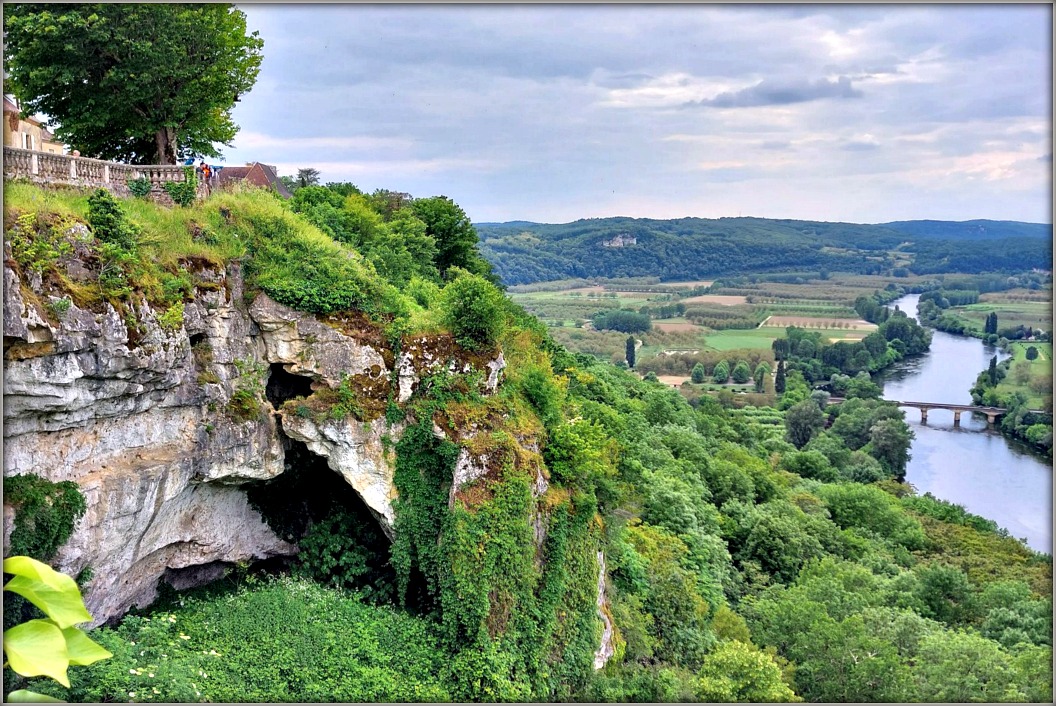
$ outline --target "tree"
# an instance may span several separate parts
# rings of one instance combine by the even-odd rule
[[[753,645],[738,641],[728,641],[719,644],[706,658],[699,673],[698,696],[702,702],[764,702],[779,703],[797,701],[794,692],[782,681],[780,668],[771,656],[761,651]]]
[[[988,368],[988,379],[991,386],[996,385],[998,380],[997,363],[997,357],[996,355],[991,358]]]
[[[700,384],[706,381],[706,370],[702,363],[698,362],[691,371],[691,380],[693,383]]]
[[[986,318],[984,326],[984,334],[996,334],[998,329],[998,318],[996,312],[990,312]]]
[[[505,301],[500,291],[491,283],[479,276],[460,270],[456,276],[442,291],[443,313],[444,324],[449,328],[460,345],[469,349],[481,349],[490,347],[496,342],[504,324]]]
[[[757,364],[753,377],[756,392],[761,393],[765,391],[765,382],[771,372],[770,366],[764,361]]]
[[[636,338],[631,334],[627,339],[626,344],[626,360],[628,367],[633,368],[636,361]]]
[[[909,451],[914,434],[902,420],[896,419],[882,419],[873,424],[870,430],[870,441],[864,449],[880,462],[889,472],[898,477],[904,476],[907,464],[910,458]]]
[[[730,372],[728,363],[724,360],[716,364],[713,370],[713,378],[716,383],[722,384],[726,383],[729,378]]]
[[[742,360],[735,365],[732,371],[732,378],[735,383],[740,384],[747,383],[751,378],[751,371],[747,362]]]
[[[786,385],[786,376],[784,364],[784,360],[779,358],[776,372],[775,383],[775,392],[779,395],[784,393]]]
[[[179,158],[196,155],[220,156],[215,144],[229,144],[238,130],[230,115],[234,103],[254,85],[260,68],[263,42],[255,31],[247,36],[245,15],[230,4],[21,4],[5,7],[5,65],[10,88],[26,113],[44,113],[57,122],[56,137],[86,155],[135,163],[175,164]]]
[[[314,168],[309,167],[299,169],[297,175],[296,180],[299,187],[318,186],[320,179],[320,172]]]
[[[802,449],[818,431],[824,427],[825,418],[818,406],[813,400],[807,399],[794,405],[788,409],[785,415],[786,439],[798,449]]]
[[[772,349],[778,361],[782,361],[788,357],[790,348],[788,340],[784,338],[778,338],[773,341],[772,345]]]
[[[490,265],[480,257],[476,250],[478,236],[468,216],[456,203],[446,196],[439,196],[430,198],[416,199],[411,204],[411,208],[417,217],[425,223],[427,234],[435,240],[437,248],[436,264],[441,276],[445,276],[451,267],[460,267],[476,274],[487,276],[491,274]]]
[[[1028,361],[1032,361],[1038,358],[1039,354],[1038,349],[1034,346],[1029,346],[1025,352],[1025,356]]]

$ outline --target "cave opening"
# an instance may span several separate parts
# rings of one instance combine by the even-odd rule
[[[283,403],[291,399],[309,397],[312,393],[312,381],[309,377],[298,375],[288,372],[282,363],[272,363],[270,367],[268,380],[266,385],[265,394],[274,409],[278,409]]]
[[[189,336],[189,341],[192,348],[193,348],[204,342],[206,339],[206,335],[203,331],[199,333],[196,333]]]
[[[284,540],[300,543],[300,552],[292,564],[293,571],[324,583],[356,591],[366,600],[376,603],[394,603],[396,598],[396,576],[391,564],[391,543],[376,517],[352,487],[337,473],[330,469],[325,458],[310,451],[305,443],[286,438],[285,472],[271,480],[247,486],[247,497],[271,528]]]

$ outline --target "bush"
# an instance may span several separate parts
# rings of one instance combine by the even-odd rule
[[[443,323],[452,333],[459,344],[468,349],[476,350],[489,348],[496,343],[504,324],[505,301],[500,291],[484,278],[463,270],[444,287],[442,294]]]
[[[198,179],[193,167],[184,167],[185,180],[181,182],[173,182],[169,181],[165,182],[163,187],[175,203],[183,207],[187,207],[194,202],[197,196]]]
[[[96,238],[103,242],[116,246],[122,250],[135,253],[140,235],[139,228],[128,220],[122,207],[112,195],[104,189],[98,189],[88,198],[88,221]]]
[[[125,183],[134,197],[141,198],[145,198],[151,193],[151,184],[150,180],[144,177],[129,180]]]
[[[157,317],[158,324],[165,330],[174,331],[179,329],[183,326],[184,310],[184,303],[181,301],[174,304]]]
[[[437,676],[445,672],[444,653],[430,623],[384,608],[369,607],[343,593],[302,580],[287,578],[262,583],[252,581],[232,594],[211,596],[206,593],[180,598],[183,607],[176,613],[157,611],[146,617],[128,616],[118,628],[99,628],[91,636],[114,654],[113,658],[70,674],[72,688],[66,693],[55,687],[38,689],[74,702],[121,702],[148,700],[159,702],[443,702],[452,700]]]
[[[86,509],[85,500],[76,483],[69,481],[54,483],[36,475],[26,474],[7,477],[3,480],[4,502],[15,507],[15,521],[8,548],[13,555],[26,555],[42,561],[50,560],[71,535],[76,521],[83,515]]]

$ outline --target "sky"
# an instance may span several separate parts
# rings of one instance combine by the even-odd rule
[[[553,223],[608,216],[655,218],[747,216],[870,223],[915,219],[966,220],[980,218],[1052,223],[1051,5],[867,6],[565,5],[403,6],[239,5],[265,42],[259,81],[232,112],[242,131],[223,152],[226,165],[257,161],[275,165],[283,176],[313,166],[326,181],[351,181],[367,193],[379,188],[454,199],[475,222],[522,220]]]

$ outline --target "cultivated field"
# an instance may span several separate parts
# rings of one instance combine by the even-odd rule
[[[656,320],[651,323],[656,330],[667,332],[677,332],[694,331],[705,332],[704,328],[695,324],[682,320]]]
[[[690,380],[690,376],[662,375],[658,375],[657,377],[659,381],[665,384],[670,385],[673,387],[680,387],[686,381]]]
[[[830,330],[834,332],[838,330],[863,331],[871,331],[876,329],[878,325],[859,319],[836,319],[824,317],[792,316],[770,316],[760,326],[765,327],[775,327],[784,328],[789,326],[826,331]]]
[[[730,306],[746,304],[747,300],[745,296],[733,295],[703,295],[682,299],[681,301],[686,304],[699,303],[711,303],[726,306]]]

